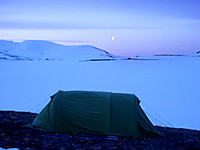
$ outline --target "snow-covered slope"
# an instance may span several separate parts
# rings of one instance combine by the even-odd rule
[[[60,60],[79,60],[100,59],[108,59],[115,58],[115,56],[105,51],[89,45],[77,46],[67,46],[58,44],[48,41],[35,40],[31,40],[20,42],[16,42],[10,41],[0,40],[0,59],[8,60],[12,59],[13,60]]]
[[[200,65],[200,57],[187,57],[179,56],[175,57],[167,56],[154,61],[149,60],[134,60],[126,61],[124,60],[91,62],[67,61],[0,61],[0,91],[1,99],[0,110],[10,110],[25,111],[38,112],[50,101],[49,97],[59,90],[88,90],[103,91],[125,93],[135,93],[141,101],[141,105],[143,109],[155,125],[164,125],[169,126],[169,123],[176,127],[196,129],[200,130],[200,111],[199,107],[200,103],[200,96],[199,92],[200,86],[200,69],[198,69]]]

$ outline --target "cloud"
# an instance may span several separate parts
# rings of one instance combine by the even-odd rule
[[[161,2],[157,0],[150,1],[144,0],[144,2],[133,1],[129,0],[125,1],[104,0],[96,2],[90,0],[82,1],[78,0],[68,1],[57,0],[31,1],[22,0],[16,1],[12,0],[8,1],[4,0],[0,0],[0,28],[3,29],[71,29],[69,30],[76,29],[155,29],[178,28],[198,28],[199,24],[198,19],[200,20],[200,15],[196,15],[200,13],[200,9],[194,10],[191,8],[196,8],[197,3],[191,2],[191,3],[184,1],[183,2],[179,0],[175,2],[171,0]],[[182,4],[182,3],[187,4],[188,7]],[[178,2],[182,2],[180,6]]]
[[[39,20],[35,19],[24,19],[26,20],[20,19],[16,19],[12,21],[7,19],[8,20],[4,20],[0,19],[0,29],[65,29],[69,30],[88,29],[173,29],[196,28],[200,28],[200,20],[191,19],[187,19],[165,18],[156,18],[152,17],[152,18],[145,17],[141,18],[139,17],[135,17],[135,18],[131,20],[128,18],[122,18],[119,22],[116,17],[115,19],[110,19],[108,18],[103,21],[105,21],[104,23],[100,17],[99,20],[92,20],[88,19],[82,20],[75,19],[71,20],[63,20],[59,19],[51,20],[45,19],[43,21],[41,17]]]

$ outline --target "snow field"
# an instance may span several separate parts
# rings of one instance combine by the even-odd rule
[[[154,57],[162,60],[150,61],[143,61],[139,60],[135,61],[120,60],[114,61],[89,62],[67,61],[0,61],[0,66],[1,70],[0,75],[0,87],[1,101],[0,110],[9,110],[39,112],[48,102],[50,96],[60,90],[90,90],[114,92],[127,93],[134,93],[141,101],[141,105],[143,109],[147,114],[154,125],[163,125],[170,126],[170,122],[174,127],[181,128],[200,129],[200,108],[199,110],[200,98],[199,90],[200,88],[200,68],[199,70],[200,60],[198,57]]]

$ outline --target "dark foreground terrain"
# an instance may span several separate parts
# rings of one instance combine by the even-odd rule
[[[2,111],[0,111],[0,147],[7,149],[8,148],[31,149],[62,149],[60,150],[69,149],[95,149],[93,150],[106,149],[151,149],[155,150],[160,149],[164,150],[167,149],[189,149],[187,150],[196,149],[200,149],[200,131],[184,129],[169,128],[161,127],[157,127],[159,131],[160,131],[165,135],[162,137],[144,137],[136,138],[128,137],[106,136],[89,135],[73,134],[66,134],[46,133],[33,129],[28,128],[23,125],[25,125],[32,122],[34,118],[37,114],[26,112]]]

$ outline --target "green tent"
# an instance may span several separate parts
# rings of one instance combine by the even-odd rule
[[[33,121],[32,126],[38,128],[48,131],[63,133],[69,132],[74,133],[99,134],[100,135],[117,135],[124,136],[124,135],[137,137],[147,135],[161,135],[159,131],[154,127],[140,107],[138,98],[133,94],[123,94],[106,92],[84,91],[58,91],[55,95],[51,96],[51,100],[41,112],[37,116]]]

